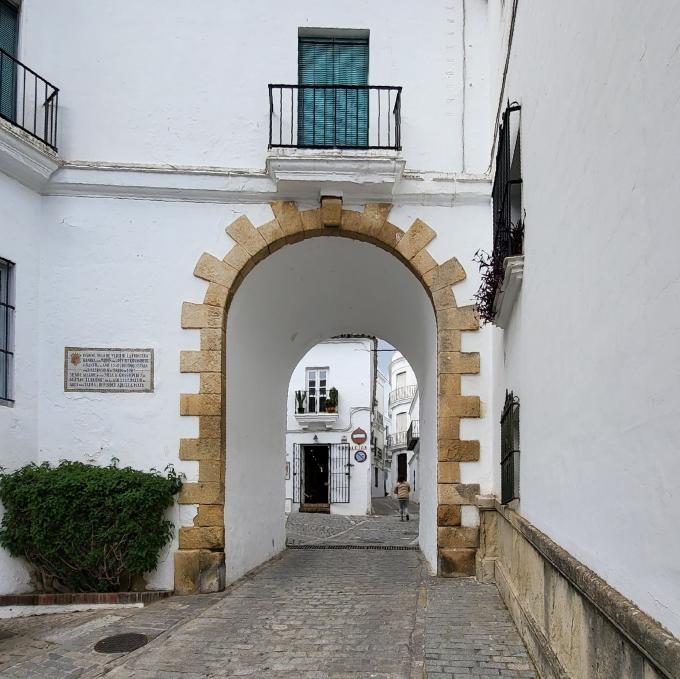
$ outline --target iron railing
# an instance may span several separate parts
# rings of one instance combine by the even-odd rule
[[[499,137],[494,182],[492,191],[493,209],[493,257],[498,266],[503,267],[505,257],[522,254],[522,237],[521,216],[519,212],[521,205],[521,189],[522,181],[521,177],[513,175],[512,166],[513,156],[511,146],[510,122],[511,114],[520,111],[520,105],[511,103],[504,112]]]
[[[350,485],[352,464],[350,457],[350,447],[348,443],[328,444],[328,467],[329,503],[350,503]],[[305,492],[305,471],[304,444],[294,444],[293,453],[292,479],[293,483],[293,502],[304,504]],[[320,447],[316,443],[314,447]]]
[[[389,405],[390,407],[395,404],[402,401],[409,401],[413,399],[417,389],[417,385],[407,385],[409,386],[398,387],[391,392],[389,398]]]
[[[420,437],[419,424],[419,420],[412,420],[409,427],[407,431],[407,447],[409,450],[413,450],[418,442]]]
[[[57,147],[58,101],[59,89],[5,51],[0,48],[0,117],[10,122],[56,151]]]
[[[401,87],[393,86],[346,85],[309,85],[269,84],[269,148],[393,149],[401,151]]]
[[[401,431],[388,435],[387,440],[387,447],[392,449],[400,447],[405,447],[407,439],[407,431]]]
[[[501,420],[501,503],[506,504],[515,499],[519,499],[519,470],[520,458],[519,399],[511,392],[507,392]]]

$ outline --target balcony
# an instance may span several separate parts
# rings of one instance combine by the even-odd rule
[[[334,407],[329,405],[327,397],[322,397],[317,400],[313,397],[309,399],[306,390],[296,391],[295,406],[295,417],[298,424],[302,429],[311,430],[324,430],[332,427],[339,419],[337,402]],[[301,406],[296,394],[304,394],[303,406]]]
[[[417,385],[409,385],[407,386],[398,387],[391,392],[389,398],[389,408],[403,402],[411,402],[417,390]]]
[[[387,448],[393,450],[399,448],[406,447],[407,439],[407,431],[402,431],[400,432],[395,432],[394,434],[390,434],[387,438]]]
[[[31,69],[0,48],[0,117],[49,147],[53,152],[57,150],[58,98],[59,93],[58,89]]]
[[[410,425],[406,437],[408,450],[414,450],[419,441],[420,436],[419,431],[419,420],[413,420]]]
[[[401,86],[269,84],[269,137],[267,167],[279,190],[285,190],[298,197],[318,197],[320,191],[340,191],[345,198],[351,197],[352,188],[368,190],[372,199],[391,196],[394,185],[403,174],[404,162],[401,156]]]

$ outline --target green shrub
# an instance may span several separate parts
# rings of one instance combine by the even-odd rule
[[[142,472],[130,468],[104,467],[63,460],[58,466],[31,464],[11,473],[0,473],[0,499],[6,510],[0,528],[0,544],[14,556],[24,557],[34,569],[38,587],[46,591],[100,592],[119,591],[130,587],[132,580],[155,568],[162,548],[171,540],[174,525],[164,518],[165,510],[174,504],[174,496],[181,488],[181,480],[172,467],[167,467],[165,477],[157,472]]]

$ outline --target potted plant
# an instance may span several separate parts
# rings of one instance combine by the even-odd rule
[[[329,391],[325,401],[325,408],[327,413],[333,413],[337,412],[338,400],[338,392],[336,388],[332,386]]]
[[[304,404],[306,400],[307,394],[305,390],[296,390],[295,396],[297,403],[297,413],[302,415],[305,411],[304,408]]]

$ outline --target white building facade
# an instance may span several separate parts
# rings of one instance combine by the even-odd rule
[[[0,463],[7,469],[64,458],[148,469],[174,465],[187,481],[169,517],[178,529],[147,586],[189,592],[218,590],[285,548],[286,481],[280,467],[288,422],[285,396],[295,365],[321,340],[347,333],[382,337],[407,355],[418,384],[420,547],[433,572],[472,575],[496,581],[545,676],[668,677],[680,666],[680,542],[674,538],[678,521],[680,321],[675,188],[680,63],[677,47],[680,7],[670,0],[653,3],[510,0],[294,2],[200,3],[200,8],[173,0],[107,3],[3,0],[3,49],[14,65],[2,70],[0,113],[0,406]],[[96,391],[69,389],[68,349],[152,350],[152,389]],[[493,325],[480,326],[472,307],[483,282],[475,252],[495,252],[502,272]],[[27,564],[1,552],[0,592],[30,590]],[[579,662],[616,643],[621,653],[586,670]],[[572,642],[570,630],[598,629]],[[333,54],[352,56],[349,71]]]
[[[365,515],[371,511],[373,453],[371,442],[371,400],[375,376],[373,365],[375,340],[371,338],[347,338],[337,337],[318,344],[305,355],[293,372],[288,391],[288,411],[286,441],[286,511],[307,511],[351,515]],[[331,390],[337,390],[337,402],[332,398]]]

